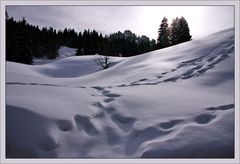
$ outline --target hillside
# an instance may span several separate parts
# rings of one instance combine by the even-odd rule
[[[154,51],[130,58],[111,58],[112,66],[106,70],[101,70],[93,61],[93,56],[73,56],[59,59],[50,63],[39,65],[27,65],[10,62],[6,62],[6,117],[7,158],[27,158],[31,157],[48,158],[172,158],[234,158],[234,29],[227,29],[203,38],[163,49]]]

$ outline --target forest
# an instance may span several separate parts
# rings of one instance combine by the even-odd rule
[[[77,32],[73,29],[66,28],[63,30],[57,30],[50,27],[39,28],[39,26],[29,24],[23,16],[23,20],[16,21],[6,13],[6,60],[16,62],[27,64],[33,64],[33,58],[40,58],[44,57],[50,59],[55,59],[58,55],[58,49],[62,46],[67,46],[73,48],[77,48],[77,53],[75,54],[79,56],[84,55],[93,55],[98,54],[108,56],[112,56],[129,57],[159,49],[164,48],[184,42],[191,40],[188,24],[184,17],[174,19],[169,27],[168,20],[165,16],[162,20],[158,30],[158,36],[157,41],[146,36],[145,35],[139,36],[129,30],[122,32],[119,31],[108,35],[104,35],[94,30],[86,29],[82,32]]]

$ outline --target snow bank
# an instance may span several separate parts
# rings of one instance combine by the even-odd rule
[[[33,157],[46,158],[143,158],[234,158],[234,36],[233,29],[228,29],[202,39],[180,44],[175,46],[129,58],[113,58],[115,65],[106,70],[100,70],[92,62],[92,56],[71,57],[60,59],[48,64],[33,66],[7,62],[6,102],[7,140],[7,158],[29,158]]]
[[[58,53],[59,54],[58,58],[63,58],[73,56],[75,56],[77,52],[77,49],[75,48],[71,48],[64,46],[63,46],[59,48]]]

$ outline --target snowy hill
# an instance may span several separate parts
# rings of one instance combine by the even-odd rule
[[[227,29],[202,39],[184,43],[175,46],[129,58],[112,58],[114,65],[106,70],[100,70],[92,61],[92,57],[87,56],[63,58],[47,64],[30,66],[11,62],[7,62],[6,74],[7,78],[6,87],[6,101],[7,157],[17,157],[21,158],[32,157],[50,158],[54,157],[75,158],[179,158],[234,158],[234,33],[233,29]]]
[[[76,48],[72,48],[64,46],[61,46],[58,50],[58,55],[56,59],[59,59],[68,57],[75,56],[77,52],[77,49]],[[34,58],[33,60],[33,64],[36,65],[46,64],[54,61],[55,59],[38,58]]]

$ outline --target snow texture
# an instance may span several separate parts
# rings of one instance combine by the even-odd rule
[[[76,50],[64,47],[58,51],[65,57],[45,64],[37,65],[27,65],[10,62],[6,64],[6,151],[7,158],[234,158],[234,33],[232,28],[213,34],[199,40],[195,40],[159,50],[154,51],[130,58],[110,58],[114,65],[105,71],[93,63],[94,56],[73,56]]]

